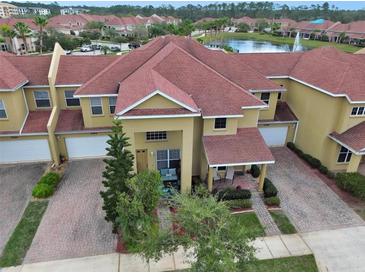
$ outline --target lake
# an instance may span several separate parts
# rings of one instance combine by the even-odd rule
[[[236,51],[240,53],[252,53],[263,52],[261,53],[268,52],[287,52],[292,51],[293,47],[292,45],[284,44],[275,44],[271,42],[262,41],[246,40],[242,40],[228,39],[230,40],[216,41],[212,42],[208,44],[208,48],[213,48],[211,49],[218,47],[223,44],[231,47]],[[304,52],[305,51],[310,49],[309,48],[303,47]]]

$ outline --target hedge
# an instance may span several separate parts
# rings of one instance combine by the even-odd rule
[[[275,196],[276,197],[270,197],[264,198],[264,203],[269,206],[280,206],[280,201],[279,197]]]
[[[222,190],[217,193],[217,199],[221,201],[234,200],[246,199],[250,199],[251,197],[251,193],[249,190],[245,189],[237,189],[227,188]]]
[[[254,178],[258,178],[259,177],[261,172],[259,167],[256,165],[252,165],[251,168],[250,172],[251,174]]]
[[[234,200],[228,200],[223,202],[230,208],[233,209],[246,208],[250,208],[252,207],[252,203],[250,199],[238,199]]]
[[[38,198],[46,198],[52,196],[61,178],[59,174],[54,172],[50,172],[43,176],[42,176],[38,183],[35,186],[32,191],[32,196]]]
[[[337,173],[335,177],[336,185],[340,188],[350,193],[354,196],[359,198],[363,200],[365,200],[365,176],[362,175],[357,172],[353,172],[355,173]]]
[[[278,193],[278,191],[277,189],[271,181],[267,178],[265,178],[264,181],[263,189],[264,193],[264,197],[266,198],[271,197],[276,197]]]

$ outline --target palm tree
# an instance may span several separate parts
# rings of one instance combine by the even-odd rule
[[[39,27],[39,32],[40,50],[40,54],[42,54],[43,46],[43,31],[44,27],[48,24],[48,19],[42,16],[36,16],[34,19],[33,23]]]
[[[7,37],[10,41],[11,46],[14,52],[15,52],[15,50],[13,38],[16,37],[16,33],[9,25],[5,24],[1,25],[0,26],[0,31],[1,35],[5,38],[5,41]]]
[[[16,32],[18,36],[20,36],[22,38],[25,48],[26,52],[28,52],[28,47],[26,42],[26,38],[31,35],[31,31],[28,25],[22,22],[17,22],[14,26]]]

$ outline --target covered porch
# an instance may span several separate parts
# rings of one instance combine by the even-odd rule
[[[207,167],[207,172],[206,179],[209,191],[213,191],[214,188],[219,189],[227,187],[255,189],[262,191],[263,185],[267,170],[267,165],[275,162],[272,153],[265,143],[258,129],[256,128],[243,128],[237,130],[236,135],[203,136],[204,156]],[[256,179],[246,171],[250,170],[252,165],[257,165],[260,169],[260,176]]]

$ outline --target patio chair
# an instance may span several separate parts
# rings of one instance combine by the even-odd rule
[[[228,167],[227,170],[225,178],[225,180],[231,180],[231,181],[233,185],[234,175],[234,168],[232,167]]]

